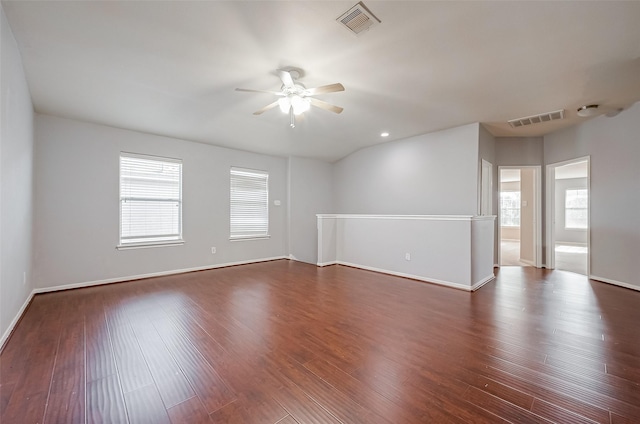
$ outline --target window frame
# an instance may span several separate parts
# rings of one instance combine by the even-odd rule
[[[241,241],[267,239],[271,237],[270,234],[269,185],[269,171],[240,167],[232,166],[229,172],[229,235],[229,241]],[[264,179],[265,186],[264,207],[265,215],[264,217],[266,226],[265,231],[257,234],[234,234],[234,227],[233,223],[234,215],[233,211],[234,207],[234,183],[233,185],[234,172],[249,174],[253,174],[260,177],[260,179]]]
[[[152,155],[127,152],[121,151],[119,157],[118,173],[119,187],[118,191],[119,197],[119,226],[118,245],[115,247],[119,250],[175,246],[184,245],[183,224],[183,163],[181,159],[172,158]],[[176,237],[168,240],[139,241],[129,242],[123,241],[123,189],[122,158],[130,158],[158,162],[164,164],[171,164],[179,166],[178,181],[179,194],[178,199],[171,200],[177,202],[179,208],[178,215],[178,233]],[[154,237],[162,237],[163,235],[159,234]]]
[[[588,188],[584,187],[573,187],[564,189],[564,229],[571,231],[586,231],[589,226],[589,195]],[[575,191],[577,192],[582,191],[586,192],[586,203],[585,207],[581,208],[571,207],[567,207],[567,200],[569,191]],[[569,210],[582,210],[586,211],[585,227],[568,226],[567,221],[568,223],[567,216]]]

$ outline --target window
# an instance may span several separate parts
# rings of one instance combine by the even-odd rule
[[[565,228],[570,229],[587,229],[588,225],[588,189],[567,189],[565,192]]]
[[[520,227],[520,191],[502,191],[500,194],[500,205],[501,209],[500,222],[500,226],[511,227]]]
[[[237,168],[231,168],[230,175],[230,239],[255,238],[268,237],[268,172]]]
[[[182,164],[180,160],[152,157],[126,153],[120,154],[120,247],[168,244],[182,243],[182,200],[181,196]]]

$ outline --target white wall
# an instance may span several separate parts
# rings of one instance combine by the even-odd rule
[[[317,239],[318,235],[316,214],[333,213],[333,165],[317,160],[294,157],[289,157],[289,252],[293,259],[304,262],[316,264],[318,256],[318,248]]]
[[[504,240],[515,240],[519,241],[520,239],[520,227],[516,227],[504,226],[502,227],[501,228],[501,238]]]
[[[0,5],[0,32],[1,41],[0,56],[1,72],[0,95],[0,129],[0,293],[0,346],[5,341],[11,328],[19,317],[19,312],[29,298],[33,287],[31,271],[32,261],[33,173],[33,107],[22,64],[22,60],[4,12]]]
[[[219,264],[286,256],[287,159],[234,150],[44,115],[35,115],[35,161],[37,171],[35,181],[35,243],[34,276],[36,286],[40,288],[122,278],[153,273],[210,266]],[[183,234],[185,242],[182,246],[124,250],[116,250],[119,239],[119,155],[121,151],[177,158],[183,160]],[[231,166],[269,171],[270,221],[271,239],[229,242],[229,170]],[[273,200],[281,200],[282,206],[274,206]],[[215,255],[210,252],[213,245],[218,249]]]
[[[495,139],[496,159],[496,165],[503,166],[539,166],[543,164],[544,156],[544,142],[542,137],[499,137]]]
[[[624,283],[640,289],[640,273],[638,273],[638,261],[640,249],[640,166],[640,104],[636,104],[613,118],[601,116],[574,127],[548,135],[544,137],[544,151],[545,165],[590,155],[590,198],[591,215],[590,219],[591,267],[591,275],[595,278]]]
[[[559,243],[570,243],[587,244],[587,229],[569,229],[565,228],[565,195],[567,189],[587,189],[587,178],[572,178],[568,179],[555,179],[555,240]]]
[[[478,206],[478,163],[479,123],[474,123],[460,127],[418,136],[394,142],[390,142],[360,150],[337,162],[334,169],[335,208],[337,213],[454,215],[476,215]]]
[[[324,265],[336,263],[422,280],[470,291],[474,290],[493,278],[493,260],[491,247],[493,243],[494,217],[403,215],[366,215],[338,214],[338,215],[318,215],[320,248],[318,263]]]

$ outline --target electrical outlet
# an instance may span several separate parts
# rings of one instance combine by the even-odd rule
[[[212,254],[216,254],[217,249],[215,248],[217,247],[211,247],[211,252]]]
[[[408,261],[412,260],[411,259],[411,255],[410,253],[406,253],[405,255],[405,259]]]

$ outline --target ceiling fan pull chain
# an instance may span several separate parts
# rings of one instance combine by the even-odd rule
[[[295,117],[293,109],[293,107],[290,107],[289,114],[290,112],[290,126],[291,128],[295,128]]]

